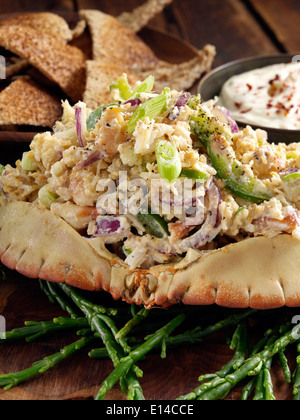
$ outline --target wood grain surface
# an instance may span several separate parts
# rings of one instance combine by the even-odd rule
[[[150,27],[169,35],[173,35],[197,48],[202,48],[204,44],[209,43],[216,45],[217,53],[214,67],[243,57],[282,52],[300,53],[300,9],[299,0],[175,0],[166,9],[149,23]],[[200,374],[211,373],[220,369],[233,355],[226,343],[226,333],[219,333],[210,337],[200,345],[192,346],[169,352],[166,360],[161,360],[159,355],[152,354],[138,364],[145,371],[141,382],[147,400],[171,400],[182,394],[189,392],[198,385],[197,379]],[[111,361],[94,361],[88,358],[86,350],[67,359],[67,360],[44,375],[6,392],[0,390],[0,400],[38,400],[93,399],[102,381],[111,372],[112,366]],[[7,329],[22,327],[25,320],[49,320],[64,313],[56,306],[50,303],[40,289],[37,281],[26,279],[14,272],[8,272],[7,280],[0,283],[0,312],[7,320]],[[141,0],[60,0],[12,0],[0,2],[0,14],[25,12],[52,11],[61,14],[76,12],[80,9],[94,8],[116,16],[125,11],[129,11],[141,4]],[[72,336],[55,335],[30,344],[0,345],[0,373],[6,373],[23,369],[45,356],[53,353],[72,341]],[[13,133],[0,133],[0,162],[13,163],[28,146],[32,133],[20,133],[17,142]],[[276,397],[280,400],[292,400],[291,388],[285,384],[280,365],[275,360],[272,372]],[[108,394],[108,399],[119,400],[124,398],[117,386]],[[173,60],[176,49],[173,44],[172,51],[165,46],[164,54],[169,54],[169,58]],[[240,395],[239,388],[229,395],[226,399],[237,400]],[[199,323],[201,323],[201,315],[203,308],[199,308]],[[208,308],[213,315],[216,308]],[[161,47],[159,38],[154,40]],[[280,309],[274,315],[280,314]]]

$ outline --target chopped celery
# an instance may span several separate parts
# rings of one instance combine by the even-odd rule
[[[186,168],[182,170],[180,176],[195,180],[201,180],[205,181],[208,177],[208,175],[201,171],[196,169],[190,168]]]
[[[0,165],[0,174],[1,176],[4,170],[5,170],[5,166],[1,164]]]
[[[160,216],[156,214],[149,214],[151,213],[145,214],[140,213],[137,215],[137,219],[143,224],[147,233],[157,238],[165,238],[169,235],[168,226],[167,222]]]
[[[49,184],[44,185],[39,191],[38,195],[40,203],[46,207],[46,208],[50,209],[52,203],[56,202],[59,196],[55,193],[56,192],[51,191],[50,186]]]
[[[110,92],[112,92],[114,90],[118,90],[119,92],[120,98],[121,98],[126,101],[127,100],[133,95],[132,89],[131,88],[128,83],[128,79],[126,74],[124,72],[123,75],[116,81],[111,84],[110,88]]]
[[[140,105],[134,113],[128,123],[127,128],[127,134],[131,134],[134,132],[136,125],[139,120],[143,120],[148,116],[150,120],[156,118],[160,115],[166,110],[167,106],[168,99],[166,94],[162,94],[156,96]]]
[[[180,156],[178,151],[175,145],[170,142],[166,140],[161,140],[157,143],[155,151],[158,167],[161,177],[171,183],[177,179],[180,175],[182,170]]]
[[[32,152],[24,152],[22,158],[21,165],[24,170],[29,171],[36,171],[37,169],[37,165]]]
[[[90,114],[87,119],[87,130],[89,131],[95,128],[97,120],[97,119],[101,117],[104,110],[105,109],[112,106],[117,105],[115,104],[108,104],[98,108],[92,112]]]

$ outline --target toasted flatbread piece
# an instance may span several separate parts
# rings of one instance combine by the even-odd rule
[[[27,77],[22,77],[13,82],[0,93],[0,125],[25,125],[40,126],[52,128],[56,121],[60,119],[62,114],[62,108],[60,100],[44,90],[39,86]]]
[[[126,69],[132,70],[136,68],[144,69],[145,68],[152,68],[157,64],[158,60],[152,51],[134,32],[124,26],[115,18],[109,15],[96,10],[80,10],[80,16],[86,20],[91,33],[93,45],[93,60],[109,59],[113,63],[118,62]]]
[[[28,26],[41,32],[50,35],[55,38],[68,42],[73,39],[73,33],[68,24],[63,18],[56,14],[48,12],[43,12],[39,13],[34,13],[22,14],[18,16],[3,20],[0,21],[0,26],[8,26],[15,25],[25,27],[23,26]]]
[[[64,282],[80,289],[95,291],[104,290],[110,293],[114,299],[122,299],[129,303],[144,305],[149,308],[155,306],[166,307],[181,302],[187,305],[207,305],[216,304],[224,307],[265,309],[278,308],[284,306],[296,307],[300,305],[300,241],[289,235],[280,235],[272,239],[261,237],[247,239],[239,243],[232,244],[204,255],[192,249],[179,264],[155,266],[148,270],[131,270],[115,255],[103,250],[102,246],[97,246],[97,239],[88,241],[63,220],[55,216],[48,210],[42,209],[31,203],[15,202],[0,206],[0,261],[9,268],[17,271],[30,278],[39,278],[54,282]]]
[[[206,45],[203,49],[198,51],[196,57],[186,62],[178,64],[172,64],[160,60],[157,66],[153,69],[146,70],[139,73],[141,80],[144,80],[151,73],[155,78],[155,87],[158,92],[161,92],[165,86],[170,86],[178,91],[186,90],[192,87],[195,81],[199,80],[202,75],[211,69],[216,52],[215,47],[211,45]]]
[[[84,93],[83,100],[89,109],[95,109],[102,105],[111,103],[111,98],[109,88],[112,82],[118,79],[123,73],[123,68],[119,65],[114,65],[104,60],[99,61],[93,60],[89,60],[86,62],[87,70],[87,78],[86,89]],[[139,79],[138,75],[129,71],[127,73],[128,81],[131,86],[134,86]]]
[[[135,69],[134,71],[126,70],[119,61],[113,64],[108,60],[88,60],[86,64],[87,68],[87,80],[85,92],[83,96],[83,100],[89,108],[94,109],[100,106],[111,102],[110,92],[107,87],[114,81],[118,79],[125,71],[127,75],[129,83],[132,87],[138,80],[144,80],[150,74],[155,77],[155,90],[160,93],[166,86],[170,86],[179,91],[186,90],[192,87],[193,83],[200,78],[202,74],[210,70],[215,56],[215,48],[210,45],[206,45],[198,54],[195,58],[187,62],[179,64],[171,64],[160,60],[157,66],[148,70]]]
[[[167,5],[171,4],[173,0],[148,0],[143,4],[135,9],[131,12],[124,12],[117,18],[119,22],[133,31],[137,32],[147,25],[147,23],[164,9]]]
[[[34,29],[28,26],[14,25],[10,26],[0,26],[0,45],[15,54],[29,61],[31,65],[35,67],[51,80],[58,84],[65,93],[75,102],[81,99],[85,86],[85,57],[82,51],[75,47],[66,44],[62,41]]]

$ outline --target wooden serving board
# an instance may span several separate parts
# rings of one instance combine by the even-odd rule
[[[159,354],[151,353],[142,361],[137,364],[144,371],[144,377],[140,380],[146,400],[175,400],[178,396],[191,392],[198,384],[199,375],[216,372],[226,363],[230,360],[233,354],[226,343],[226,335],[223,331],[205,339],[201,345],[194,345],[167,352],[167,358],[163,360]],[[88,357],[88,349],[85,349],[71,356],[63,362],[44,374],[7,391],[0,390],[0,400],[58,400],[81,399],[85,400],[94,398],[102,382],[111,372],[113,368],[111,360],[93,360]],[[6,279],[0,282],[0,313],[5,317],[7,330],[22,327],[26,320],[37,321],[42,321],[52,320],[55,316],[67,316],[56,304],[52,304],[41,290],[37,281],[28,279],[14,272],[7,270]],[[64,335],[57,334],[41,338],[37,341],[32,343],[16,342],[12,344],[0,344],[0,374],[20,371],[32,365],[32,363],[56,352],[66,345],[76,340],[76,336],[69,332]],[[275,359],[272,372],[276,397],[280,400],[291,400],[291,389],[286,383],[283,377],[281,368]],[[118,384],[107,395],[107,400],[122,400],[127,398],[120,391]],[[199,308],[199,323],[201,326],[201,316],[212,313],[218,308]],[[240,388],[238,387],[225,399],[230,400],[236,400],[240,398]],[[104,292],[102,298],[106,300],[111,304],[111,297]]]

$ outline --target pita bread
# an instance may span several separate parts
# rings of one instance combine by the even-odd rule
[[[23,58],[28,60],[31,65],[35,67],[51,80],[58,84],[63,91],[75,102],[81,98],[85,87],[85,55],[77,48],[66,44],[62,41],[38,31],[28,26],[13,25],[11,26],[0,26],[0,45],[6,49]]]
[[[137,32],[145,26],[146,26],[148,22],[163,10],[167,5],[171,4],[173,0],[148,0],[142,5],[138,7],[131,12],[130,13],[126,12],[122,13],[118,18],[118,21],[123,25],[135,32]]]
[[[140,79],[143,80],[151,73],[155,78],[155,89],[159,92],[163,90],[165,86],[170,86],[179,92],[191,88],[195,81],[199,80],[202,75],[210,70],[212,66],[216,52],[215,47],[211,45],[206,45],[203,49],[199,51],[196,57],[186,62],[178,64],[172,64],[160,60],[155,68],[139,72]]]
[[[147,76],[151,74],[155,77],[155,90],[158,92],[162,91],[166,85],[173,86],[175,90],[181,91],[189,89],[204,73],[209,71],[212,65],[215,55],[215,46],[207,45],[199,52],[195,58],[187,62],[179,64],[171,64],[160,60],[157,66],[153,69],[143,71],[138,69],[132,71],[126,70],[129,83],[132,87],[137,81],[146,79]],[[87,70],[87,80],[85,92],[83,96],[83,100],[89,108],[94,109],[100,106],[112,102],[108,88],[113,81],[117,80],[124,71],[124,68],[120,62],[112,63],[108,60],[89,60],[86,62]]]
[[[96,10],[80,10],[80,16],[86,20],[91,33],[93,45],[93,60],[107,59],[112,63],[118,62],[126,70],[153,68],[158,62],[157,58],[149,47],[132,31],[124,26],[115,18]]]
[[[25,27],[23,26],[27,26],[32,28],[45,34],[47,34],[59,40],[63,40],[66,43],[73,39],[73,31],[69,27],[68,23],[59,15],[48,12],[42,12],[40,13],[32,13],[24,14],[14,17],[0,21],[0,26],[10,26],[15,25]]]
[[[22,77],[13,82],[0,93],[0,125],[23,125],[42,126],[51,128],[62,115],[62,109],[60,100],[47,92],[27,77]]]
[[[86,89],[82,100],[86,103],[87,107],[91,109],[95,109],[102,105],[107,104],[111,102],[111,98],[109,88],[112,82],[118,79],[122,75],[123,69],[120,65],[115,65],[108,63],[104,60],[100,61],[90,60],[86,62],[87,68],[87,78]],[[128,81],[131,86],[135,85],[139,78],[136,74],[131,72],[127,72]]]
[[[54,282],[64,282],[75,287],[91,291],[106,290],[117,300],[122,299],[129,303],[143,304],[149,308],[155,306],[167,307],[181,302],[187,305],[217,305],[234,308],[270,309],[285,306],[295,307],[300,305],[300,242],[289,235],[280,235],[272,239],[257,237],[230,245],[202,256],[198,251],[191,250],[179,264],[155,266],[148,270],[130,270],[119,258],[93,243],[87,241],[64,221],[56,217],[48,210],[42,209],[31,203],[15,202],[0,206],[0,256],[2,263],[12,270],[16,270],[28,278],[39,278]],[[34,234],[38,230],[39,235]]]

